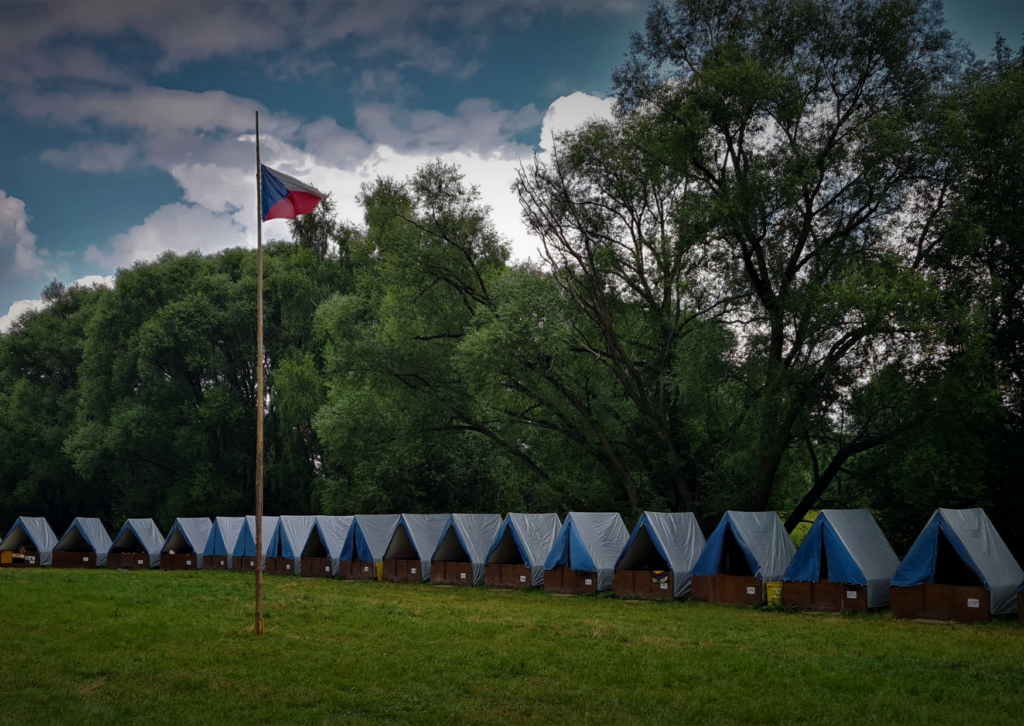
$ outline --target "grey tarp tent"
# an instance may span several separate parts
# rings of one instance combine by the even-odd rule
[[[832,611],[886,607],[889,603],[890,580],[901,562],[870,512],[866,509],[844,510],[825,509],[820,512],[784,575],[783,603],[797,608]]]
[[[452,513],[447,521],[431,558],[431,582],[435,584],[480,585],[484,584],[485,562],[489,548],[502,524],[502,517],[497,514],[474,514]]]
[[[301,550],[302,564],[301,575],[312,577],[317,576],[330,577],[338,575],[340,555],[354,520],[354,516],[331,516],[319,515]]]
[[[384,556],[384,578],[393,581],[430,581],[430,558],[435,549],[441,534],[449,518],[450,514],[402,514],[397,524]]]
[[[556,513],[509,513],[494,539],[488,552],[485,570],[485,584],[491,587],[544,587],[544,564],[562,526],[561,520]]]
[[[160,566],[161,554],[164,537],[154,521],[148,518],[133,518],[127,520],[113,540],[108,551],[107,567],[117,569],[156,568]]]
[[[209,518],[177,518],[165,539],[161,551],[161,567],[166,570],[202,569],[203,563],[203,555],[213,528],[213,524]]]
[[[644,598],[670,596],[679,599],[689,597],[691,586],[691,572],[706,543],[695,516],[691,513],[643,512],[615,565],[614,594]]]
[[[281,515],[279,519],[279,549],[276,553],[271,552],[270,557],[276,557],[277,563],[276,574],[301,574],[301,567],[302,551],[309,540],[309,536],[316,524],[316,516],[299,516]],[[268,563],[268,572],[271,571],[272,563]]]
[[[613,585],[615,564],[630,535],[618,513],[598,512],[583,513],[570,511],[545,562],[545,590],[550,592],[593,593],[610,590]],[[577,577],[576,572],[594,573],[588,576]]]
[[[399,514],[357,514],[345,542],[339,557],[339,575],[346,578],[357,579],[378,579],[376,564],[382,562],[400,518]]]
[[[216,517],[206,546],[203,551],[204,569],[232,569],[233,552],[244,522],[244,517]]]
[[[52,552],[58,540],[44,517],[19,517],[10,530],[0,543],[0,552],[10,552],[16,554],[21,548],[30,553],[35,552],[39,554],[29,554],[19,561],[15,561],[13,555],[9,556],[12,560],[4,566],[50,566],[52,562]]]
[[[100,519],[77,517],[72,523],[54,548],[53,562],[55,567],[93,568],[106,566],[111,542],[110,537]]]
[[[256,526],[256,515],[247,515],[244,519],[234,547],[232,551],[233,559],[233,569],[246,572],[254,572],[256,568],[255,530]],[[264,559],[263,570],[267,571],[267,563],[268,553],[278,551],[279,523],[277,516],[262,516],[262,554]]]
[[[1017,607],[1016,589],[1024,577],[1024,573],[983,510],[979,508],[957,510],[940,508],[933,515],[893,576],[891,582],[892,611],[901,617],[921,617],[931,619],[953,619],[965,621],[1015,613]],[[952,610],[945,606],[951,600]],[[928,602],[933,594],[935,602]]]
[[[786,569],[797,551],[776,512],[751,512],[727,511],[707,542],[692,571],[691,596],[694,600],[727,604],[746,605],[759,604],[764,601],[766,583],[782,582]]]

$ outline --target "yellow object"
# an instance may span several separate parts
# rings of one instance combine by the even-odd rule
[[[769,605],[773,604],[782,605],[783,583],[779,582],[775,583],[766,583],[767,603]]]
[[[4,551],[0,553],[0,564],[11,564],[13,561],[13,551]]]
[[[378,582],[383,582],[383,562],[376,562],[376,570],[377,578]]]

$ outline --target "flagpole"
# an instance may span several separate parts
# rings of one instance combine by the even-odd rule
[[[257,306],[258,312],[257,341],[257,410],[256,475],[255,500],[255,551],[256,560],[255,583],[255,632],[257,636],[264,636],[263,601],[263,573],[264,561],[262,543],[264,442],[263,441],[265,394],[264,385],[263,277],[262,222],[262,180],[259,138],[259,118],[257,110],[255,117],[256,131],[257,220],[258,245],[257,250]]]

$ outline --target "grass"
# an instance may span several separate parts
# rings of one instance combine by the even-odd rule
[[[280,724],[436,724],[861,724],[1019,724],[1024,710],[1024,627],[1008,621],[969,626],[919,624],[895,620],[888,615],[832,616],[734,609],[687,603],[637,603],[606,597],[553,597],[539,593],[267,577],[267,637],[258,640],[251,632],[252,576],[228,572],[123,572],[56,570],[0,570],[0,724]]]

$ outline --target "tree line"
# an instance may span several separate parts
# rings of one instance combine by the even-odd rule
[[[512,190],[543,255],[540,263],[510,262],[509,245],[461,170],[436,160],[404,180],[381,178],[362,187],[360,223],[339,222],[330,199],[266,249],[266,508],[271,513],[614,510],[634,519],[641,510],[691,510],[708,527],[727,509],[779,509],[791,530],[814,508],[872,508],[897,551],[905,551],[934,507],[984,506],[1018,557],[1024,556],[1024,386],[1024,56],[999,40],[990,59],[977,61],[945,28],[939,3],[914,0],[679,0],[654,4],[612,80],[616,119],[594,120],[556,138],[555,147],[523,164]],[[0,340],[0,525],[22,514],[45,515],[59,529],[76,516],[98,516],[113,525],[130,516],[154,516],[165,528],[178,516],[238,515],[251,510],[255,441],[255,253],[236,248],[209,256],[172,254],[118,271],[115,289],[47,286],[42,310],[26,314]]]

